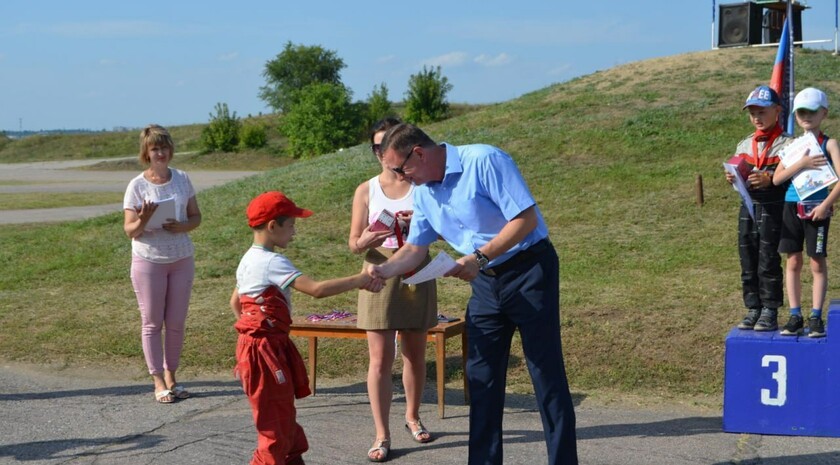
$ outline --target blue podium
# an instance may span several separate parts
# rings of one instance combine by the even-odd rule
[[[826,338],[809,338],[805,336],[783,336],[777,331],[769,333],[732,329],[726,338],[723,419],[723,430],[727,432],[787,435],[840,437],[840,335],[836,341],[830,337],[833,327],[840,328],[840,300],[836,299],[829,304]],[[780,316],[780,324],[786,322],[786,316]]]

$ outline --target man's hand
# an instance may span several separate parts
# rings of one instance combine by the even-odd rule
[[[457,265],[445,274],[446,277],[453,276],[468,282],[476,278],[480,270],[474,254],[470,254],[462,257],[455,261]]]

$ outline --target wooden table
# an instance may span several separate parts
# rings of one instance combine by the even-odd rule
[[[309,321],[304,317],[294,317],[290,333],[293,336],[308,337],[308,362],[310,386],[313,396],[316,391],[317,367],[317,350],[318,338],[343,338],[366,339],[366,331],[356,327],[355,317],[341,320]],[[464,370],[464,387],[465,403],[469,400],[465,366],[467,345],[464,319],[452,322],[442,322],[428,331],[427,342],[435,342],[436,364],[437,396],[439,417],[444,419],[445,401],[445,347],[446,339],[457,335],[461,335],[462,349],[461,359]]]

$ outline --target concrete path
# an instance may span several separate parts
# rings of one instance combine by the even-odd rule
[[[165,406],[154,403],[150,382],[122,379],[117,374],[91,376],[58,370],[7,364],[0,366],[0,464],[93,464],[102,465],[179,464],[229,465],[247,463],[256,440],[248,404],[237,382],[227,377],[181,380],[195,397]],[[590,465],[673,465],[690,464],[811,465],[840,463],[840,439],[729,434],[722,432],[719,412],[669,405],[646,408],[621,405],[605,406],[589,400],[583,394],[575,393],[580,464]],[[310,450],[304,457],[308,464],[364,464],[374,433],[363,382],[320,381],[318,395],[298,401],[298,417],[310,441]],[[460,386],[450,383],[447,390],[447,419],[437,418],[434,382],[429,382],[420,414],[437,439],[426,446],[414,443],[402,428],[403,396],[396,394],[391,416],[393,448],[391,462],[405,464],[466,464],[468,437],[468,409],[464,404]],[[505,465],[533,465],[547,463],[540,419],[532,396],[508,395],[505,418]]]
[[[126,158],[109,159],[83,160],[10,164],[0,164],[0,193],[48,193],[57,194],[75,192],[124,192],[129,181],[139,173],[135,171],[103,171],[74,169],[110,160],[121,160]],[[122,211],[122,203],[78,207],[69,207],[42,209],[0,210],[0,224],[14,224],[38,222],[55,222],[88,218],[114,212]],[[256,174],[252,171],[190,171],[188,173],[197,191]]]

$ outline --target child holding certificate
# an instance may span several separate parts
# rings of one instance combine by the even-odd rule
[[[786,192],[779,252],[787,254],[785,281],[790,309],[790,317],[780,334],[785,335],[801,335],[804,327],[804,319],[801,308],[801,273],[803,265],[803,242],[810,259],[810,268],[813,276],[812,297],[812,307],[808,320],[808,337],[824,337],[825,332],[822,314],[827,285],[827,237],[833,205],[840,195],[840,189],[828,189],[826,184],[803,200],[792,182]],[[793,107],[798,125],[804,129],[807,137],[815,137],[822,154],[807,153],[789,166],[782,165],[774,174],[774,184],[780,185],[792,178],[805,175],[812,170],[818,170],[827,165],[840,166],[840,145],[835,139],[831,139],[820,130],[821,122],[827,117],[828,101],[824,92],[815,88],[807,88],[796,94]]]

